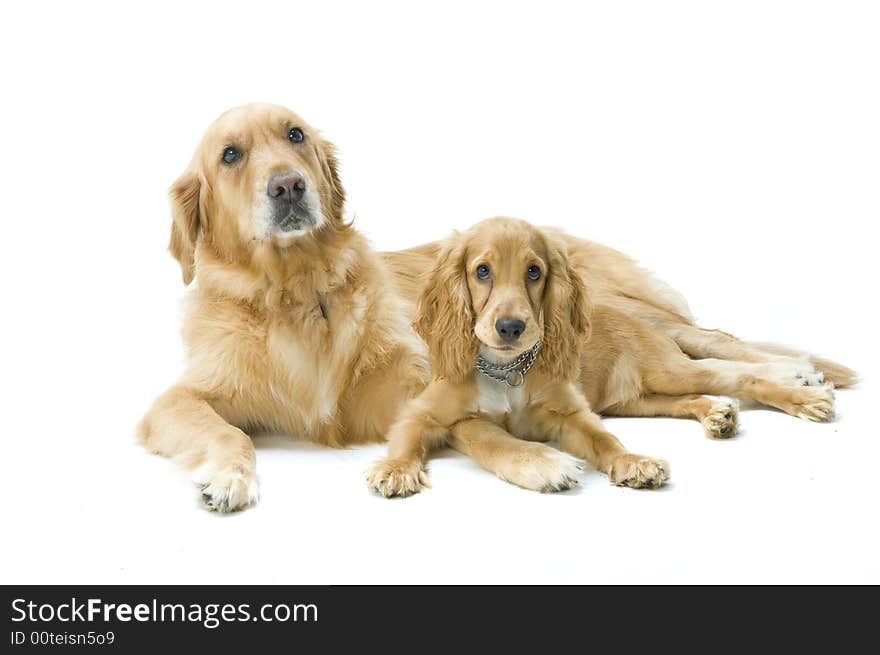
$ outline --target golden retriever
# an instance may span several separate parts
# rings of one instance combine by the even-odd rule
[[[181,379],[157,399],[138,427],[139,438],[149,450],[174,458],[193,471],[207,509],[232,512],[256,502],[258,495],[254,447],[247,433],[262,430],[281,431],[333,446],[382,440],[404,401],[422,390],[429,376],[424,347],[405,318],[409,313],[381,259],[343,217],[344,194],[332,145],[291,110],[269,105],[248,105],[225,112],[208,128],[188,168],[171,187],[172,217],[170,252],[179,260],[185,284],[198,280],[188,299],[183,332],[188,348],[188,365]]]
[[[431,449],[446,443],[474,458],[482,467],[521,487],[544,491],[566,489],[577,481],[578,460],[534,441],[556,440],[563,450],[607,473],[612,483],[634,487],[657,487],[667,479],[669,466],[662,460],[629,453],[602,425],[596,412],[617,416],[673,416],[699,419],[710,437],[727,438],[737,431],[737,408],[734,403],[701,395],[707,393],[752,399],[810,420],[827,420],[833,413],[833,388],[822,377],[843,387],[855,382],[855,373],[840,365],[775,346],[748,345],[727,334],[695,327],[682,296],[612,249],[513,219],[489,219],[442,243],[383,255],[401,281],[401,291],[419,302],[415,326],[428,344],[433,377],[425,391],[407,403],[389,434],[388,456],[367,471],[368,486],[387,497],[411,495],[427,484],[425,464]]]

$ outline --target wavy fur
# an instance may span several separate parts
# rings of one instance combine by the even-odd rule
[[[475,317],[465,276],[466,247],[459,234],[449,239],[442,249],[419,298],[414,328],[427,344],[433,375],[440,378],[462,380],[471,373],[480,346],[473,330]]]
[[[544,237],[549,258],[549,272],[542,305],[544,328],[544,339],[539,357],[549,374],[558,379],[570,380],[576,379],[580,370],[580,354],[590,335],[590,305],[585,284],[569,263],[564,242],[545,233]]]

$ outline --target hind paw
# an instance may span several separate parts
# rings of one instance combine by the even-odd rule
[[[714,439],[725,439],[735,436],[738,430],[738,408],[736,403],[728,401],[720,401],[712,405],[707,415],[701,421],[707,436]]]
[[[615,459],[609,472],[610,481],[617,486],[627,486],[633,488],[660,488],[669,478],[669,465],[663,460],[630,453],[625,453]]]
[[[831,420],[835,414],[833,385],[828,384],[820,386],[804,386],[791,389],[784,398],[774,405],[783,411],[793,416],[807,420],[819,422]]]

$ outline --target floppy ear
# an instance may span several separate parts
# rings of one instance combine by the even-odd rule
[[[324,176],[327,181],[329,188],[329,201],[331,213],[329,217],[339,222],[342,222],[345,200],[345,192],[340,180],[338,172],[338,162],[335,145],[321,138],[318,147],[319,158]]]
[[[169,192],[172,208],[172,221],[169,251],[180,262],[184,284],[188,285],[195,275],[194,262],[195,247],[200,225],[199,201],[201,186],[198,174],[193,171],[187,171],[176,180]]]
[[[428,277],[419,299],[414,328],[428,345],[433,376],[462,382],[471,372],[480,346],[474,332],[474,314],[466,279],[465,261],[466,249],[460,238],[453,237],[441,250],[435,267]]]
[[[590,335],[590,306],[585,285],[581,277],[569,264],[565,244],[544,235],[549,257],[547,278],[542,305],[542,312],[544,320],[544,336],[540,356],[549,373],[557,378],[571,380],[578,376],[580,368],[580,354]]]

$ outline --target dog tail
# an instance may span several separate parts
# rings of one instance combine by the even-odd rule
[[[834,384],[835,388],[845,388],[853,386],[861,380],[855,371],[837,362],[781,345],[770,343],[750,342],[751,346],[772,354],[788,356],[807,360],[819,371],[823,373],[825,380]]]

